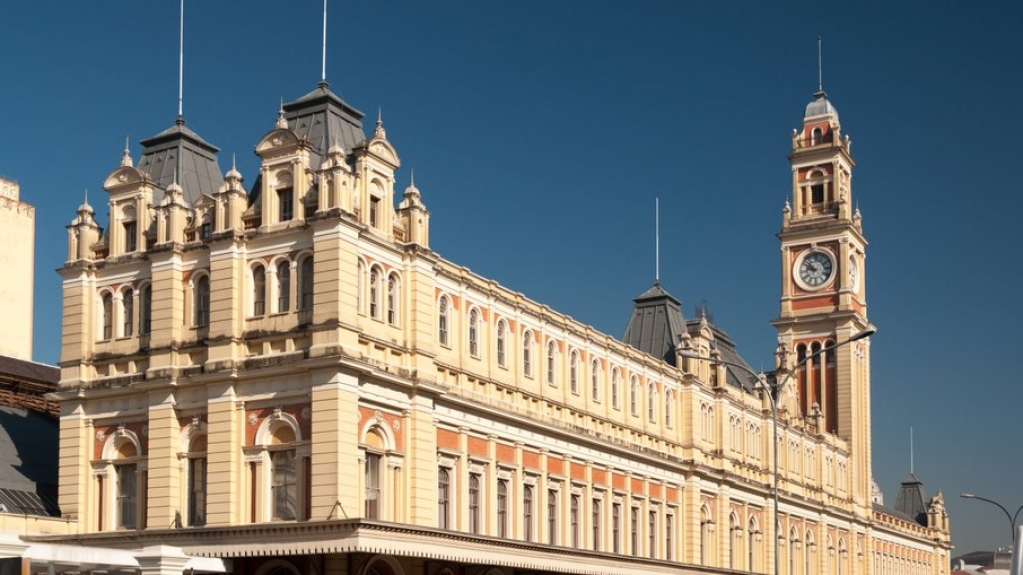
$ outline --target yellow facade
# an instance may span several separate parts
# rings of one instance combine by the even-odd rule
[[[790,372],[802,354],[867,329],[860,216],[851,209],[849,141],[839,139],[836,112],[827,145],[814,140],[815,116],[803,120],[809,139],[793,138],[793,197],[782,230],[782,297],[779,330],[780,421],[778,440],[779,534],[772,522],[773,432],[770,396],[730,386],[716,355],[715,331],[704,320],[678,349],[702,355],[673,366],[438,256],[429,247],[429,214],[415,185],[395,199],[395,172],[401,164],[380,122],[365,141],[314,140],[301,130],[316,105],[356,120],[362,117],[321,85],[311,95],[283,107],[277,126],[255,146],[263,164],[251,194],[233,168],[214,193],[194,195],[175,183],[163,189],[127,156],[106,181],[111,224],[101,232],[87,204],[69,227],[69,256],[64,268],[64,329],[62,345],[60,507],[78,521],[78,542],[131,549],[161,542],[192,556],[234,558],[235,573],[262,573],[280,567],[294,573],[459,573],[473,565],[512,571],[591,573],[735,571],[773,573],[776,535],[784,574],[943,575],[948,572],[949,531],[940,497],[932,501],[925,525],[887,514],[871,504],[869,342],[842,345],[814,374]],[[826,249],[835,268],[826,283],[800,286],[800,257]],[[817,202],[818,179],[833,187]]]
[[[0,252],[0,276],[12,280],[0,282],[0,301],[5,302],[0,311],[0,355],[30,361],[32,357],[34,250],[35,210],[33,206],[20,200],[20,186],[16,183],[0,178],[0,245],[5,246]]]

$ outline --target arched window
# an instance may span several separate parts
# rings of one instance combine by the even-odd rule
[[[474,308],[470,311],[468,331],[469,345],[469,352],[472,357],[479,357],[479,330],[480,326],[479,311]]]
[[[451,500],[450,493],[451,488],[450,479],[450,473],[448,469],[442,467],[438,469],[438,526],[442,529],[449,529],[450,525],[450,504]]]
[[[534,541],[534,487],[530,485],[526,485],[523,489],[523,537],[525,541]]]
[[[280,425],[270,434],[269,442],[273,449],[269,451],[270,469],[270,487],[272,510],[271,518],[277,520],[294,520],[298,518],[299,500],[299,478],[297,452],[293,445],[297,438],[294,430],[288,425]]]
[[[129,337],[133,335],[134,319],[134,293],[129,289],[121,293],[122,306],[122,336]]]
[[[747,535],[747,570],[751,572],[756,571],[755,554],[756,556],[757,537],[759,533],[755,518],[751,517],[748,524]]]
[[[365,286],[366,278],[365,280],[366,268],[361,258],[358,262],[357,271],[357,275],[356,306],[358,313],[363,314],[365,313]]]
[[[369,296],[370,316],[375,319],[379,319],[379,287],[380,275],[377,268],[372,268],[370,272],[369,281]]]
[[[556,371],[556,356],[557,348],[556,344],[553,340],[549,340],[547,347],[547,383],[552,386],[556,386],[556,381],[555,377]]]
[[[559,513],[558,499],[559,491],[554,489],[548,489],[547,494],[547,541],[549,545],[556,545],[559,539],[558,526]]]
[[[612,370],[611,394],[612,398],[612,406],[615,410],[620,408],[620,390],[621,380],[619,368],[615,367]]]
[[[449,345],[448,334],[449,319],[448,312],[448,298],[445,296],[441,296],[438,303],[438,339],[440,344],[445,346]]]
[[[579,393],[578,384],[578,353],[573,349],[570,354],[570,390],[574,393]]]
[[[599,383],[600,379],[600,360],[594,359],[591,364],[591,397],[594,402],[600,402],[600,387]]]
[[[398,307],[400,283],[396,274],[393,273],[388,276],[387,295],[387,322],[391,325],[398,325]]]
[[[101,299],[102,327],[101,340],[108,340],[112,338],[113,334],[113,298],[111,293],[105,292]]]
[[[738,522],[738,519],[734,512],[729,515],[729,568],[734,570],[741,567],[738,565],[739,559],[741,536],[741,528]]]
[[[139,330],[140,335],[146,335],[150,333],[151,329],[152,307],[152,285],[147,283],[140,290]]]
[[[257,265],[252,267],[253,303],[253,311],[252,315],[257,317],[265,315],[266,309],[266,273],[263,265]]]
[[[497,536],[505,539],[508,535],[508,479],[499,479],[497,485]]]
[[[533,335],[531,331],[527,330],[523,333],[522,350],[523,372],[525,376],[530,377],[532,376],[532,355]]]
[[[313,305],[314,283],[314,257],[310,255],[302,259],[300,264],[299,289],[300,296],[299,303],[299,309],[304,310],[312,309]]]
[[[803,556],[804,560],[804,566],[803,575],[815,575],[816,570],[814,568],[815,564],[816,544],[811,531],[807,530],[805,533],[804,544],[804,552]]]
[[[497,347],[497,361],[499,366],[504,367],[506,366],[506,333],[507,327],[506,323],[503,319],[498,321],[497,326],[497,339],[496,343]]]
[[[480,489],[480,475],[475,473],[470,473],[468,485],[468,511],[469,533],[480,533],[481,521],[481,511],[480,502],[481,498]]]
[[[702,506],[700,513],[701,520],[700,523],[699,548],[700,563],[703,565],[709,565],[711,554],[710,555],[712,521],[709,509],[705,506]]]
[[[811,146],[816,146],[821,144],[823,140],[823,130],[819,127],[814,127],[811,132]]]
[[[210,318],[210,286],[209,277],[204,274],[198,277],[194,285],[194,326],[199,327],[204,326],[208,326]]]
[[[580,503],[580,496],[577,494],[572,494],[570,498],[570,535],[572,547],[577,548],[580,546],[580,511],[579,507]]]
[[[656,396],[657,398],[656,385],[652,382],[648,384],[648,392],[647,403],[648,419],[651,423],[656,421]]]
[[[633,416],[637,416],[638,412],[640,385],[638,376],[632,375],[630,382],[630,411]]]
[[[187,464],[188,482],[188,526],[205,526],[207,503],[207,460],[206,456],[207,446],[207,437],[205,433],[194,436],[189,444]]]
[[[794,527],[790,530],[788,543],[789,575],[796,575],[797,544],[799,543],[798,534]]]
[[[384,496],[383,490],[386,485],[384,479],[385,466],[383,459],[383,453],[388,443],[380,432],[379,428],[375,427],[366,433],[366,444],[364,468],[364,517],[371,519],[379,519],[383,516]]]
[[[669,428],[673,427],[674,399],[674,390],[667,390],[665,396],[665,411],[664,416],[665,426]]]
[[[291,283],[290,272],[291,266],[289,261],[282,261],[277,266],[277,285],[278,301],[277,312],[286,312],[290,310]]]
[[[602,501],[599,499],[594,499],[592,502],[591,520],[592,532],[592,539],[593,549],[598,552],[601,548],[601,536],[602,514]]]

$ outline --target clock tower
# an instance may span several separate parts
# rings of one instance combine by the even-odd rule
[[[792,153],[788,156],[792,169],[792,199],[785,204],[780,239],[782,270],[780,315],[773,323],[779,332],[779,369],[784,373],[815,352],[849,339],[855,334],[872,327],[867,318],[865,294],[865,242],[859,210],[854,208],[851,180],[854,163],[849,136],[842,136],[838,113],[822,89],[806,107],[801,129],[792,131]],[[869,507],[870,484],[869,340],[861,340],[818,355],[789,377],[778,380],[785,382],[780,406],[791,421],[800,420],[811,430],[846,446],[852,458],[850,483],[854,500]]]

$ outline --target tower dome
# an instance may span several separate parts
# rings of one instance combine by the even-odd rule
[[[836,122],[838,121],[838,114],[837,110],[830,101],[825,93],[822,89],[814,94],[815,99],[808,104],[805,110],[804,119],[807,118],[828,115],[833,116]]]

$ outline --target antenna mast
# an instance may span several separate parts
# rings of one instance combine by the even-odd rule
[[[659,198],[655,198],[655,283],[659,285],[659,211]]]
[[[321,81],[326,83],[326,54],[327,32],[327,0],[324,0],[323,5],[323,31],[322,50],[321,73]]]
[[[819,35],[817,39],[818,49],[818,73],[819,87],[818,91],[823,93],[822,72],[822,39]]]
[[[179,43],[179,80],[178,103],[178,117],[179,119],[183,118],[183,41],[184,19],[184,0],[180,0]]]
[[[914,474],[914,450],[913,429],[914,428],[910,427],[910,470],[911,474]]]

